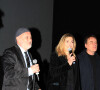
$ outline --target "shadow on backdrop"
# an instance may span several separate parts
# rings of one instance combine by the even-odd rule
[[[29,51],[31,52],[33,59],[37,59],[38,62],[36,63],[38,63],[40,67],[39,78],[40,80],[38,82],[39,85],[42,90],[45,90],[45,79],[44,75],[45,71],[43,60],[42,60],[39,52],[37,51],[40,49],[42,41],[41,36],[41,35],[40,31],[36,28],[32,27],[34,28],[29,28],[30,32],[31,30],[32,38],[32,47]]]
[[[4,27],[3,26],[2,17],[4,16],[4,12],[0,9],[0,28]]]

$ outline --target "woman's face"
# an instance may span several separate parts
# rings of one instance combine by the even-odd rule
[[[65,39],[64,46],[64,52],[68,52],[68,48],[73,48],[74,44],[74,41],[72,37],[68,37]]]

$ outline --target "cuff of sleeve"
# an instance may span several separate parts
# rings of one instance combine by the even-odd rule
[[[31,68],[28,68],[28,75],[30,76],[34,74]]]

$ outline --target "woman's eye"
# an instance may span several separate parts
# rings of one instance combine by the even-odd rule
[[[74,43],[73,40],[72,43]]]

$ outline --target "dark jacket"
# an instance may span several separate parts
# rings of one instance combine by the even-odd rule
[[[48,84],[48,90],[67,90],[69,89],[67,89],[69,84],[71,84],[70,87],[72,85],[73,88],[69,90],[81,90],[80,89],[80,84],[79,75],[78,64],[77,59],[74,65],[70,66],[67,61],[65,57],[66,56],[61,56],[57,57],[59,56],[54,52],[51,56],[49,68]],[[73,74],[69,74],[68,76],[68,72],[72,73]],[[70,82],[70,77],[71,79],[72,82]]]
[[[89,58],[88,55],[85,50],[82,52],[77,56],[79,60],[80,71],[81,83],[82,90],[95,90],[94,87],[93,72],[93,68]],[[96,59],[95,57],[96,67],[95,76],[97,84],[96,82],[96,90],[100,90],[100,56],[96,53],[95,52]]]
[[[3,66],[4,74],[3,86],[2,90],[27,90],[28,78],[29,78],[28,75],[28,68],[26,68],[23,56],[21,51],[19,47],[17,46],[18,45],[14,46],[6,50],[5,51],[2,57]],[[38,85],[36,84],[35,86],[35,82],[33,85],[34,87]],[[33,77],[34,79],[32,80],[35,80],[35,78],[34,74]],[[31,59],[32,61],[32,56]]]

